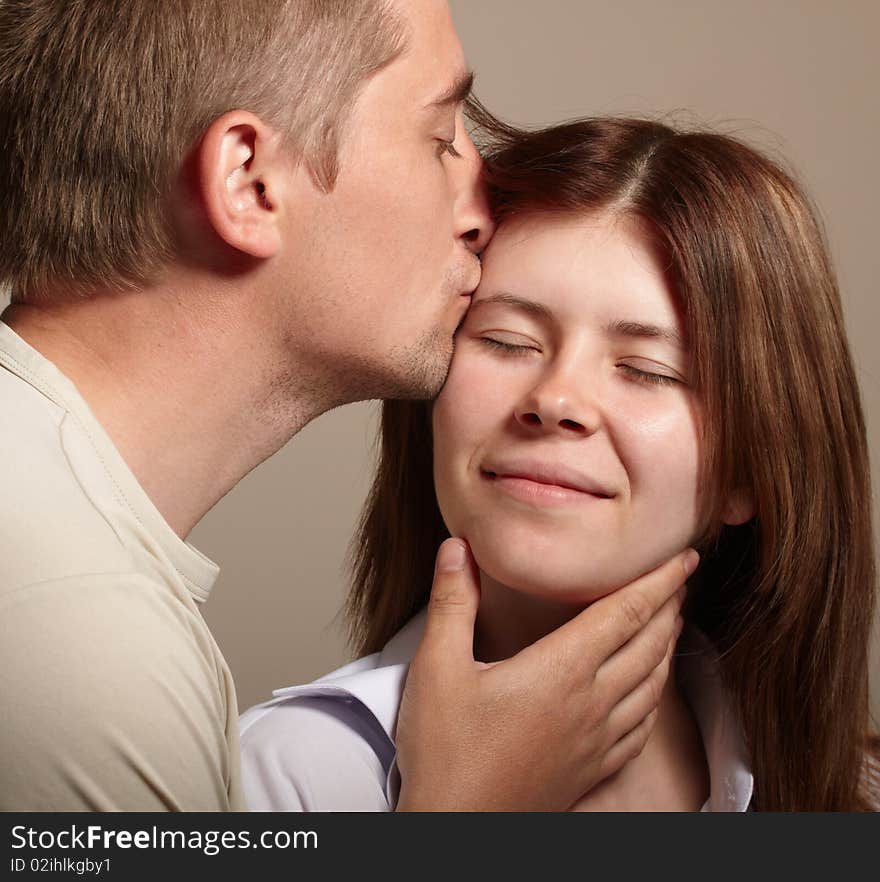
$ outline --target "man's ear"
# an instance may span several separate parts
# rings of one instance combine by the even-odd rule
[[[206,131],[197,149],[196,164],[200,191],[207,218],[214,231],[226,244],[251,257],[266,259],[276,254],[281,245],[278,204],[284,180],[281,137],[253,114],[245,111],[232,111],[216,119]]]
[[[755,508],[752,495],[749,491],[743,489],[735,491],[728,497],[722,510],[722,519],[725,524],[732,526],[738,526],[750,520],[755,514]]]

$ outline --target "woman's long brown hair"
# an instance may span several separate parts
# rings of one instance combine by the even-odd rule
[[[723,675],[739,711],[755,782],[753,806],[760,810],[851,810],[877,807],[878,740],[869,733],[868,669],[870,628],[876,596],[868,454],[860,396],[847,344],[839,295],[822,230],[802,190],[779,166],[732,137],[702,132],[682,132],[653,121],[609,118],[584,120],[528,133],[499,124],[477,106],[473,110],[492,138],[486,174],[497,219],[545,211],[582,213],[609,210],[637,215],[650,223],[667,257],[669,275],[685,315],[693,366],[692,386],[703,407],[703,482],[707,531],[686,614],[711,638],[720,653]],[[353,549],[354,582],[347,606],[353,640],[360,653],[376,652],[428,599],[436,549],[447,533],[433,494],[430,403],[387,402],[383,410],[378,469]],[[742,527],[722,525],[721,502],[736,492],[752,495],[756,516]]]

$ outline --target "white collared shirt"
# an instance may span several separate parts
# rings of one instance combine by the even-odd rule
[[[240,721],[243,778],[247,802],[252,811],[390,811],[395,808],[399,784],[395,761],[394,732],[408,667],[423,634],[426,614],[423,610],[398,632],[381,651],[351,663],[311,683],[275,690],[274,699],[245,711]],[[678,680],[684,696],[694,713],[703,741],[710,777],[710,795],[702,811],[746,811],[751,801],[753,782],[737,717],[721,683],[712,646],[699,632],[686,628],[677,651]]]

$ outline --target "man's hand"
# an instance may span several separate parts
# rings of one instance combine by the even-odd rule
[[[596,602],[566,624],[506,661],[491,665],[476,663],[473,657],[474,628],[479,600],[478,572],[465,542],[452,538],[440,546],[425,633],[409,671],[397,728],[398,764],[403,783],[397,810],[563,810],[642,751],[651,731],[681,624],[679,613],[684,596],[684,582],[697,566],[698,554],[689,549],[657,569]]]

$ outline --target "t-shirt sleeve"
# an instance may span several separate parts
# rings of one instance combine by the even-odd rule
[[[227,699],[210,637],[194,605],[190,607],[142,575],[103,575],[60,579],[6,593],[0,600],[4,637],[0,644],[0,693],[4,704],[0,729],[0,807],[4,810],[47,811],[96,811],[229,810],[230,757],[226,731]]]
[[[246,802],[251,811],[325,811],[386,812],[390,810],[385,793],[386,772],[394,750],[375,719],[358,701],[332,697],[295,697],[272,707],[251,709],[242,718],[241,751],[242,771]]]

